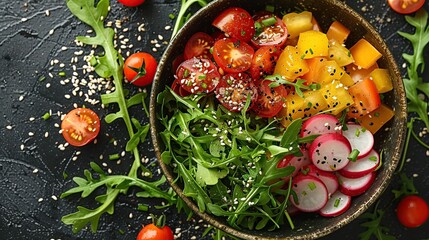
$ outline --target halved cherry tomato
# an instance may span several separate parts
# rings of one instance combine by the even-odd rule
[[[172,68],[173,74],[175,74],[177,70],[177,69],[181,63],[185,60],[183,54],[181,54],[179,55],[173,59],[172,64]]]
[[[171,86],[172,90],[180,96],[183,97],[188,96],[192,93],[187,92],[189,91],[184,90],[180,83],[178,79],[175,79],[172,84]]]
[[[408,14],[416,12],[418,10],[424,5],[425,1],[426,0],[388,0],[389,6],[395,11],[401,14]]]
[[[268,14],[262,16],[255,20],[255,26],[260,26],[256,28],[256,33],[251,41],[253,45],[257,47],[266,46],[276,46],[280,47],[284,45],[287,39],[288,33],[286,26],[281,19],[277,17],[272,14]]]
[[[215,61],[221,69],[222,69],[226,72],[232,73],[243,72],[250,68],[252,62],[252,58],[254,53],[254,49],[250,45],[245,42],[232,38],[227,38],[225,39],[221,39],[215,42],[213,49],[213,56]]]
[[[198,93],[208,93],[214,90],[219,83],[220,75],[216,67],[212,61],[205,59],[192,58],[183,62],[178,68],[176,72],[176,76],[183,89],[191,93],[197,94]]]
[[[250,66],[249,72],[253,79],[258,80],[261,76],[273,74],[275,67],[277,61],[281,52],[277,47],[271,46],[264,46],[258,49],[257,49],[253,56],[251,67]]]
[[[133,54],[127,58],[124,64],[124,74],[127,81],[137,86],[141,86],[141,87],[149,85],[152,83],[157,68],[157,64],[156,60],[153,56],[148,53],[142,52],[138,52]]]
[[[419,196],[413,195],[402,198],[397,207],[397,216],[400,223],[406,227],[410,228],[414,228],[418,227],[422,225],[426,222],[429,217],[429,207],[425,200]]]
[[[72,110],[66,115],[62,121],[61,126],[62,134],[65,139],[70,145],[77,146],[83,146],[90,142],[97,137],[100,130],[100,120],[97,114],[93,111],[89,109],[85,108],[77,108]]]
[[[191,58],[193,57],[210,59],[212,54],[210,52],[210,48],[213,46],[214,42],[213,38],[209,35],[203,32],[198,32],[191,36],[191,37],[187,42],[185,46],[184,53],[184,57],[186,60]]]
[[[259,80],[257,84],[258,92],[258,98],[252,110],[259,116],[265,118],[269,118],[273,117],[278,114],[283,107],[287,93],[288,95],[286,88],[282,85],[272,88],[268,85],[273,82],[270,80]]]
[[[138,6],[146,1],[144,0],[117,0],[121,3],[126,6],[130,7],[134,7]]]
[[[242,41],[249,42],[255,33],[254,21],[251,15],[245,10],[241,8],[236,7],[232,7],[227,9],[218,15],[218,17],[213,21],[212,25],[216,27],[230,36],[234,38],[238,39]]]
[[[258,91],[251,77],[245,73],[231,73],[222,77],[220,82],[217,87],[215,91],[216,97],[222,105],[232,112],[238,112],[242,110],[246,104],[248,96],[250,98],[251,104],[249,110],[253,104],[256,100],[258,95]]]

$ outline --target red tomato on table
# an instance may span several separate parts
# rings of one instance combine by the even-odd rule
[[[161,217],[157,219],[154,216],[152,220],[154,222],[143,227],[140,231],[136,239],[137,240],[174,240],[174,236],[172,231],[170,227],[165,225],[165,217]]]
[[[137,86],[141,86],[141,87],[149,85],[153,82],[153,79],[156,72],[157,67],[157,63],[154,57],[148,53],[142,52],[138,52],[133,54],[127,58],[124,64],[124,75],[127,81]]]
[[[144,0],[117,0],[121,3],[126,6],[130,7],[134,7],[138,6],[146,1]]]
[[[65,139],[70,145],[77,146],[83,146],[90,142],[97,137],[100,130],[100,120],[97,114],[93,111],[89,109],[85,108],[77,108],[72,110],[66,115],[62,121],[61,126],[62,134]]]
[[[413,13],[420,9],[423,5],[425,2],[425,0],[388,0],[389,6],[395,11],[401,14],[408,14]]]
[[[406,227],[411,228],[415,228],[420,226],[426,222],[429,216],[429,207],[423,198],[415,195],[410,195],[402,198],[397,207],[397,216],[400,223]]]

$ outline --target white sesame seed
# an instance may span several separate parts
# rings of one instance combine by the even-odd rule
[[[58,200],[57,196],[53,195],[52,194],[51,198],[56,201],[57,200]]]
[[[21,144],[20,147],[21,150],[24,150],[25,147],[24,144]]]
[[[35,174],[38,173],[39,170],[37,168],[33,170],[34,175]]]
[[[29,137],[30,136],[34,136],[34,133],[32,132],[28,132]]]
[[[164,29],[166,30],[170,30],[171,28],[171,26],[165,26]]]
[[[50,11],[48,10],[46,10],[45,13],[46,16],[50,16]]]
[[[11,130],[13,129],[13,126],[9,125],[8,126],[7,124],[6,129]]]
[[[25,22],[29,19],[27,18],[21,18],[22,23],[23,22]]]
[[[22,95],[21,95],[18,100],[21,101],[25,100],[24,99],[24,96]]]
[[[52,35],[54,33],[54,29],[52,29],[49,31],[49,35]]]
[[[42,202],[44,199],[43,198],[39,198],[38,201],[38,202]]]

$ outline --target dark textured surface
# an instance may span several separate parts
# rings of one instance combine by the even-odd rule
[[[58,76],[58,72],[65,71],[67,76],[71,76],[73,70],[70,61],[75,52],[84,49],[74,44],[74,38],[80,34],[84,34],[88,28],[71,16],[63,1],[55,0],[32,0],[9,2],[0,0],[0,101],[2,106],[0,120],[0,239],[134,239],[140,225],[148,223],[147,213],[136,211],[138,198],[123,196],[118,198],[114,216],[102,216],[98,234],[94,234],[87,230],[73,236],[70,226],[65,226],[60,220],[61,216],[76,211],[77,205],[94,206],[93,200],[81,199],[77,196],[55,200],[51,196],[58,196],[74,185],[71,181],[71,176],[82,176],[90,161],[107,164],[104,169],[112,169],[114,173],[125,173],[133,157],[127,153],[120,164],[107,160],[109,154],[122,152],[126,141],[126,131],[120,121],[110,125],[104,124],[97,144],[78,149],[68,146],[63,152],[59,148],[64,142],[55,123],[60,124],[61,120],[56,114],[59,111],[64,113],[73,108],[73,103],[91,105],[84,101],[84,97],[73,96],[69,99],[64,98],[74,87],[70,84],[61,85],[61,80],[67,79]],[[137,8],[126,8],[112,1],[112,11],[108,19],[123,19],[122,29],[129,28],[128,32],[122,32],[134,46],[130,52],[141,50],[151,52],[154,45],[150,42],[160,34],[167,40],[171,32],[164,30],[164,26],[173,24],[167,15],[178,10],[178,1],[148,0],[145,4]],[[401,52],[411,52],[409,44],[396,34],[397,30],[410,31],[410,27],[406,25],[403,17],[391,11],[384,1],[351,0],[345,2],[366,18],[380,33],[393,53],[400,67],[403,63]],[[391,203],[392,195],[390,191],[399,187],[399,178],[395,177],[382,197],[380,207],[387,207],[384,223],[398,239],[424,239],[429,237],[429,222],[417,229],[405,229],[399,225],[394,214],[395,203]],[[413,141],[408,156],[411,160],[404,168],[408,176],[416,175],[414,181],[422,196],[429,201],[429,180],[427,174],[429,170],[429,160],[424,149]],[[193,236],[200,240],[205,227],[196,220],[189,222],[173,208],[165,210],[168,217],[168,223],[173,229],[181,227],[181,239],[189,239]],[[363,230],[360,226],[362,220],[358,219],[323,239],[358,239],[357,235]],[[149,140],[141,146],[141,154],[149,157],[151,164],[156,162],[151,144]],[[55,113],[49,120],[45,121],[39,118],[50,109]],[[79,56],[78,70],[80,79],[86,77],[82,72],[82,56]],[[103,117],[107,113],[98,105],[90,106]],[[145,22],[146,32],[138,32],[136,27]],[[118,141],[117,147],[108,143],[112,137]],[[159,59],[165,44],[154,55]],[[70,176],[66,179],[62,178],[65,171]],[[51,60],[59,60],[57,64],[51,65]],[[45,76],[46,80],[39,82],[40,76]],[[135,114],[140,115],[140,109],[136,109]],[[141,35],[141,41],[137,40],[137,34]],[[99,160],[100,154],[104,156],[104,160]],[[64,63],[65,67],[60,67],[59,63]],[[46,132],[50,133],[48,137],[44,136]],[[406,70],[401,68],[403,75]],[[82,85],[81,90],[87,91]],[[92,98],[98,98],[96,93]],[[49,9],[49,16],[45,13]]]

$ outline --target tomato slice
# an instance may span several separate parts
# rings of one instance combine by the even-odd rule
[[[251,65],[254,52],[254,49],[248,44],[237,39],[231,38],[224,38],[226,39],[221,39],[215,42],[213,49],[213,56],[215,61],[221,69],[222,68],[225,72],[234,73],[243,72],[249,69]]]
[[[257,49],[253,56],[251,66],[249,70],[250,74],[251,75],[253,79],[258,80],[261,76],[273,74],[275,67],[277,61],[281,52],[280,51],[277,47],[271,46],[264,46],[258,49]]]
[[[424,5],[425,1],[426,0],[388,0],[389,6],[395,11],[401,14],[408,14],[416,12],[418,10]]]
[[[95,139],[98,134],[100,130],[100,120],[97,114],[93,111],[89,109],[85,108],[77,108],[70,111],[64,118],[61,125],[62,134],[65,139],[70,145],[77,146],[83,146]]]
[[[242,41],[249,42],[255,33],[254,21],[251,15],[245,10],[241,8],[236,7],[232,7],[227,9],[218,15],[218,17],[211,24],[216,27],[230,36],[234,38],[238,39]]]
[[[189,91],[184,90],[180,83],[178,79],[175,79],[172,84],[171,87],[173,91],[177,94],[182,97],[188,96],[192,93],[187,92]]]
[[[192,58],[187,60],[180,64],[176,72],[176,76],[183,89],[191,93],[197,94],[200,93],[208,93],[214,90],[219,83],[220,75],[216,67],[212,61],[205,59]]]
[[[260,17],[255,21],[255,25],[260,27],[256,27],[256,33],[251,41],[253,45],[257,47],[266,46],[276,46],[280,47],[284,45],[287,39],[288,33],[286,26],[281,19],[276,16],[271,14],[267,14]]]
[[[255,104],[252,109],[257,115],[263,118],[271,118],[275,116],[280,112],[284,105],[287,94],[288,94],[286,88],[282,85],[272,88],[268,85],[273,82],[269,80],[259,80],[257,84],[258,92],[258,98]]]
[[[213,38],[209,35],[203,32],[198,32],[191,36],[191,37],[187,42],[185,46],[184,53],[184,57],[186,60],[194,57],[210,59],[212,54],[210,52],[211,47],[213,46],[214,42]]]
[[[256,101],[258,93],[257,89],[252,79],[248,74],[244,73],[231,73],[222,77],[220,82],[217,87],[215,91],[216,97],[222,105],[232,112],[238,112],[242,110],[246,104],[249,95],[251,99],[249,110],[255,101]]]

